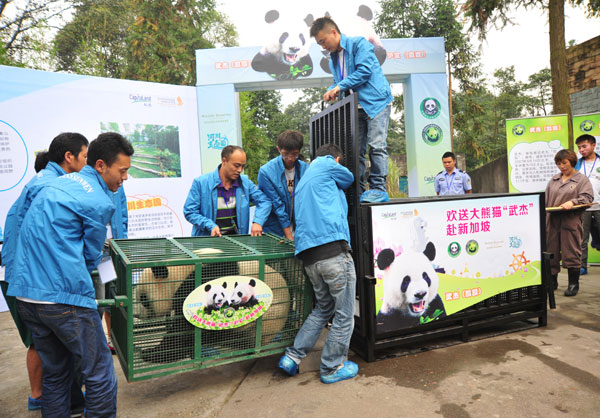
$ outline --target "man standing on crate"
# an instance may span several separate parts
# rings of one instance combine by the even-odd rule
[[[357,93],[359,106],[358,127],[361,201],[382,202],[389,200],[386,188],[388,169],[388,158],[386,141],[393,98],[389,83],[383,73],[372,44],[363,37],[348,37],[341,33],[336,23],[327,16],[314,20],[309,33],[322,48],[328,51],[330,55],[329,66],[335,82],[322,97],[325,102],[332,102],[343,94]],[[369,190],[365,192],[367,183],[366,177],[366,158],[367,146],[369,147],[370,173],[368,180]]]
[[[324,328],[333,315],[333,321],[322,352],[320,370],[322,383],[333,383],[355,377],[358,372],[358,364],[347,360],[349,345],[354,326],[354,308],[356,281],[355,267],[350,252],[350,234],[347,220],[348,208],[344,191],[355,181],[352,173],[342,165],[342,151],[336,144],[327,144],[319,148],[316,154],[317,158],[312,162],[297,186],[295,203],[296,223],[296,232],[295,236],[296,254],[303,262],[305,270],[312,284],[315,296],[315,306],[296,336],[292,347],[288,347],[279,362],[279,367],[291,376],[297,374],[300,362],[314,346]]]
[[[303,145],[303,135],[298,131],[286,130],[279,135],[277,142],[277,149],[281,154],[261,167],[258,176],[258,185],[260,189],[272,202],[273,209],[264,226],[264,232],[269,232],[293,240],[293,211],[295,188],[308,166],[305,162],[299,160],[300,152]]]
[[[42,361],[43,379],[42,416],[47,417],[59,417],[70,416],[70,387],[74,377],[72,362],[77,360],[82,381],[86,388],[85,404],[87,417],[116,417],[117,381],[111,355],[97,309],[95,294],[90,272],[95,269],[100,261],[109,223],[115,209],[112,196],[126,179],[133,151],[131,144],[118,133],[103,133],[88,146],[87,165],[78,173],[70,173],[53,180],[37,195],[25,216],[18,239],[14,262],[14,276],[9,284],[8,295],[17,297],[18,313],[31,330],[34,343]]]
[[[246,175],[241,174],[246,164],[246,155],[243,149],[238,146],[228,145],[221,152],[222,162],[215,171],[196,178],[193,182],[184,206],[184,217],[193,225],[192,236],[219,236],[233,234],[246,234],[249,228],[250,208],[250,201],[255,204],[256,208],[250,233],[253,237],[262,235],[262,228],[271,210],[271,203],[267,198]]]

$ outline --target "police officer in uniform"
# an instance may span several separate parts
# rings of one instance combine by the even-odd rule
[[[465,172],[456,168],[456,157],[454,153],[450,152],[445,152],[442,157],[442,161],[445,169],[436,175],[434,183],[435,190],[437,195],[453,195],[468,194],[472,193],[471,177]]]

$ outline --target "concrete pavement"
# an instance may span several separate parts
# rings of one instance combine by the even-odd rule
[[[284,376],[276,367],[278,360],[275,356],[133,383],[127,383],[115,356],[115,366],[119,378],[118,417],[229,417],[234,416],[269,417],[442,417],[446,418],[481,417],[600,417],[600,267],[591,267],[589,275],[582,277],[579,295],[571,298],[562,296],[567,280],[566,272],[560,274],[556,310],[549,311],[548,327],[530,329],[434,350],[367,363],[352,354],[350,358],[359,364],[359,375],[355,379],[331,385],[320,384],[318,372],[319,352],[315,352],[301,364],[300,374],[294,377]],[[25,364],[25,349],[20,342],[9,313],[0,313],[0,417],[38,417],[41,413],[27,411],[26,404],[29,388]]]

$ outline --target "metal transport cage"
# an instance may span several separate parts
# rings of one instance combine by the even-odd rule
[[[498,273],[498,279],[479,295],[473,296],[470,290],[457,286],[459,298],[468,297],[479,302],[459,310],[435,318],[431,321],[407,325],[405,320],[397,315],[391,326],[378,320],[383,295],[384,279],[375,277],[376,257],[379,251],[376,244],[381,237],[374,235],[373,211],[378,207],[390,210],[390,216],[410,216],[412,220],[417,221],[416,205],[437,205],[439,209],[429,222],[446,216],[445,209],[454,201],[469,202],[475,210],[491,199],[509,199],[519,194],[476,195],[445,197],[430,196],[413,199],[394,199],[386,203],[369,204],[360,202],[358,151],[358,112],[356,95],[350,95],[310,118],[310,136],[311,158],[322,144],[336,143],[343,151],[345,165],[355,175],[355,183],[345,192],[348,203],[348,221],[357,276],[355,311],[355,325],[351,343],[351,349],[368,361],[387,355],[395,349],[406,352],[405,348],[418,349],[444,338],[458,338],[462,341],[467,341],[482,330],[491,335],[495,333],[494,329],[539,326],[545,326],[547,321],[547,310],[546,301],[551,292],[548,287],[549,275],[541,265],[542,252],[545,248],[544,204],[543,193],[522,194],[520,199],[531,199],[531,213],[539,211],[535,221],[525,228],[530,231],[529,243],[536,248],[535,254],[527,255],[537,263],[530,266],[527,262],[510,267],[512,278],[520,268],[529,277],[536,270],[535,280],[515,280],[514,286],[503,291],[490,290],[500,288],[500,279],[505,273]],[[440,297],[445,299],[443,303],[447,308],[459,302],[442,287],[450,282],[455,283],[458,279],[452,275],[452,271],[444,271],[445,266],[454,263],[451,256],[443,254],[450,251],[452,240],[464,246],[470,238],[467,232],[457,240],[441,238],[440,227],[445,227],[437,222],[437,229],[430,229],[427,234],[436,236],[437,258],[430,263],[434,268],[437,264],[436,277],[440,276]],[[516,243],[522,231],[514,231],[515,244],[508,241],[513,237],[505,236],[496,241],[502,241],[502,255],[519,257],[520,252]],[[399,241],[415,231],[405,226],[392,229]],[[482,250],[497,244],[481,242]],[[396,244],[395,239],[388,236],[387,243]],[[404,204],[410,214],[402,214]],[[414,309],[420,309],[425,305],[414,305]],[[475,260],[475,255],[467,260],[469,262]],[[506,214],[503,203],[501,212]],[[447,222],[446,227],[454,226]]]
[[[271,234],[266,234],[260,237],[238,236],[111,240],[111,252],[118,279],[111,283],[112,313],[111,337],[127,381],[134,381],[276,354],[292,343],[294,338],[312,308],[312,291],[304,273],[301,262],[294,258],[294,243]],[[253,285],[260,279],[271,291],[272,303],[257,320],[248,317],[243,325],[229,328],[216,320],[209,329],[193,326],[184,315],[184,303],[189,294],[202,285],[201,293],[206,291],[207,298],[214,295],[209,291],[211,282],[223,278],[229,278],[229,289],[222,289],[226,299],[232,294],[235,281],[245,280]],[[236,312],[230,308],[227,314],[232,315]]]

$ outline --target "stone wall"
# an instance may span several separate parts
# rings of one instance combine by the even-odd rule
[[[596,112],[600,112],[600,35],[585,42],[567,49],[567,58],[569,70],[569,89],[571,101],[572,114],[576,115]]]
[[[509,191],[508,176],[508,168],[507,157],[503,156],[489,163],[469,172],[472,181],[473,193],[506,193]]]

